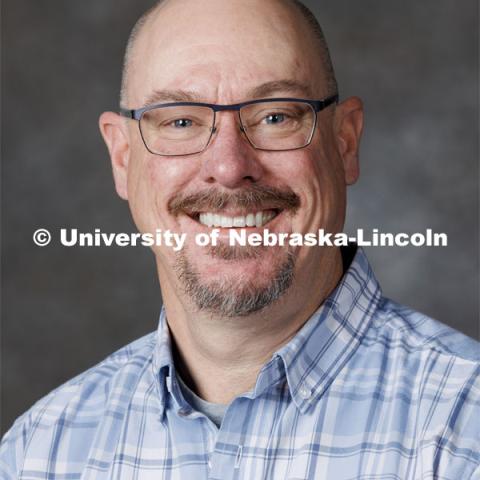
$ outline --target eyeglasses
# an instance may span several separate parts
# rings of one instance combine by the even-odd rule
[[[166,156],[179,156],[196,154],[206,150],[216,130],[216,113],[223,111],[237,111],[239,116],[240,129],[253,147],[258,150],[275,151],[284,151],[304,148],[311,143],[317,123],[317,113],[338,101],[338,95],[336,94],[322,100],[311,100],[292,98],[280,98],[262,99],[230,105],[225,105],[191,102],[182,102],[157,104],[134,110],[120,109],[121,115],[139,122],[140,134],[149,153]]]

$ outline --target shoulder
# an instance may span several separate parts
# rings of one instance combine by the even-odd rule
[[[397,406],[401,404],[402,424],[406,431],[416,432],[415,436],[421,448],[423,459],[429,459],[427,464],[439,464],[441,469],[457,472],[452,478],[461,478],[466,464],[478,465],[480,461],[478,446],[480,439],[480,424],[478,420],[480,412],[480,343],[448,326],[416,311],[387,299],[382,299],[366,338],[367,347],[364,351],[364,359],[369,355],[377,356],[382,367],[382,386],[386,399],[398,398]]]
[[[380,303],[373,320],[373,330],[379,339],[388,340],[398,347],[413,352],[429,352],[475,365],[480,365],[480,343],[464,334],[440,322],[410,308],[399,304],[389,299],[383,298]]]
[[[374,314],[370,327],[362,341],[357,355],[355,365],[361,365],[363,369],[375,368],[380,372],[382,389],[394,392],[408,402],[410,406],[421,410],[430,409],[443,418],[437,418],[438,424],[454,420],[454,416],[450,417],[451,413],[462,411],[464,416],[472,418],[480,413],[480,344],[473,339],[425,315],[387,299],[382,298]]]
[[[382,299],[373,317],[371,327],[367,332],[360,349],[360,361],[364,365],[376,365],[381,373],[382,388],[395,393],[423,418],[428,418],[430,426],[446,425],[451,430],[459,430],[478,439],[480,435],[480,430],[474,420],[480,413],[480,344],[473,339],[427,316],[387,299]]]
[[[13,471],[19,468],[25,451],[36,450],[36,443],[48,442],[49,432],[72,429],[84,430],[87,436],[89,432],[94,432],[108,405],[117,404],[126,393],[133,390],[134,382],[147,381],[153,350],[156,344],[156,333],[151,333],[120,349],[98,364],[67,382],[50,393],[35,404],[17,420],[3,438],[0,448],[0,472],[8,478],[17,478]]]

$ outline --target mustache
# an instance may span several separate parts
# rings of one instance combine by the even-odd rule
[[[177,216],[182,213],[193,215],[199,212],[208,211],[217,211],[228,207],[248,210],[265,209],[289,210],[293,213],[300,207],[300,197],[288,187],[282,189],[274,187],[257,185],[253,185],[234,192],[229,192],[221,191],[213,187],[200,192],[189,194],[178,194],[171,198],[167,206],[168,210],[172,215]]]

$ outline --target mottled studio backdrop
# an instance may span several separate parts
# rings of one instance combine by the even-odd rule
[[[32,243],[32,233],[41,226],[56,231],[63,226],[87,231],[128,232],[133,230],[127,205],[115,196],[108,157],[97,128],[97,116],[104,110],[116,108],[124,43],[134,21],[152,2],[145,0],[3,0],[2,10],[2,298],[2,432],[13,419],[44,394],[128,342],[155,329],[161,301],[152,254],[145,248],[65,248],[55,244],[41,249]],[[405,0],[399,1],[367,0],[306,1],[319,17],[330,43],[342,96],[357,94],[365,100],[366,127],[361,156],[362,174],[360,182],[349,191],[348,227],[413,232],[429,228],[449,234],[448,248],[370,248],[366,250],[387,295],[474,336],[478,336],[478,73],[477,2],[473,0]]]

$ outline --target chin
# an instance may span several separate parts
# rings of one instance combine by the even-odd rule
[[[202,255],[191,255],[187,248],[178,253],[175,262],[175,270],[184,292],[191,300],[196,310],[224,317],[240,317],[250,315],[263,309],[277,300],[287,291],[292,283],[295,267],[295,255],[293,250],[283,248],[255,247],[237,247],[221,246],[210,249],[206,249]]]

